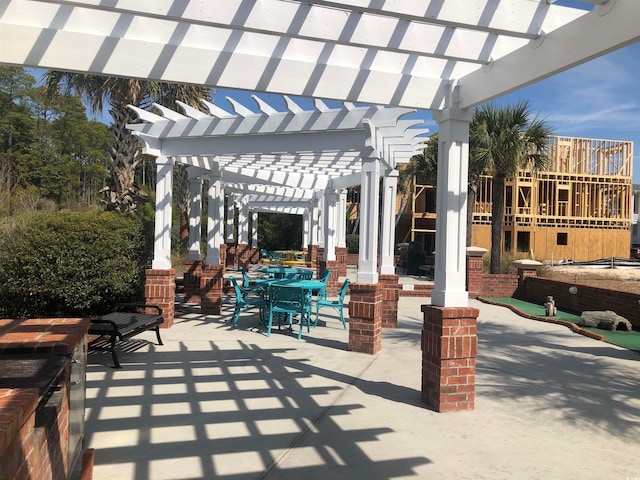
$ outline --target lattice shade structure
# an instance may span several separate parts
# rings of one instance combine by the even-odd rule
[[[439,128],[438,199],[434,305],[465,306],[467,301],[464,277],[466,179],[468,171],[468,130],[470,108],[640,40],[640,3],[636,0],[587,0],[581,3],[585,8],[566,7],[561,0],[409,0],[374,2],[367,0],[318,1],[286,0],[222,0],[214,2],[183,0],[0,0],[0,63],[81,72],[311,97],[350,102],[431,110]],[[223,131],[236,121],[214,105],[207,114],[184,107],[184,114],[164,110],[161,117],[141,112],[145,125],[139,133],[150,153],[158,153],[159,129],[167,129],[161,142],[164,157],[208,172],[220,172],[226,185],[244,192],[253,188],[268,201],[281,194],[265,187],[290,188],[280,199],[298,197],[320,188],[324,181],[334,189],[358,183],[350,173],[364,151],[353,148],[349,133],[339,130],[308,130],[308,138],[280,137],[266,150],[260,146],[266,137],[258,124],[251,125],[246,107],[237,105],[235,113],[247,128],[241,145],[237,134]],[[414,143],[403,135],[410,125],[392,124],[395,133],[383,133],[386,124],[372,123],[368,127],[365,155],[374,155],[382,164],[372,162],[358,174],[362,186],[384,176],[391,186],[395,161],[399,146]],[[371,207],[363,221],[375,229],[379,222],[377,206],[367,195],[379,194],[374,187],[362,200]],[[274,137],[278,119],[265,104],[260,110]],[[315,115],[330,118],[323,105],[317,103]],[[214,151],[206,138],[211,133],[218,138]],[[361,255],[361,266],[365,257],[375,257],[373,250]],[[360,279],[373,282],[378,278],[371,274]],[[379,239],[367,238],[368,246]]]

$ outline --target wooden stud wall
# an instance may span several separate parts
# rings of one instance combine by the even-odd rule
[[[511,250],[515,257],[528,256],[542,260],[560,260],[566,257],[575,260],[593,260],[612,256],[628,258],[630,249],[633,142],[565,137],[551,137],[549,142],[550,168],[544,172],[520,171],[515,179],[505,182],[505,216],[503,226],[503,235],[511,238]],[[481,178],[474,208],[472,235],[472,244],[489,249],[491,245],[491,208],[492,202],[491,177],[486,176]],[[530,238],[528,251],[518,252],[518,237],[526,238]],[[414,210],[414,217],[421,212]]]

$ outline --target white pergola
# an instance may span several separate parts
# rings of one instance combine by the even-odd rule
[[[172,167],[174,163],[187,164],[192,182],[191,260],[200,260],[199,233],[201,178],[205,174],[209,179],[209,224],[206,264],[220,264],[220,246],[223,242],[224,195],[230,193],[239,197],[240,211],[239,235],[247,232],[248,209],[289,213],[308,214],[321,203],[324,235],[325,260],[335,260],[335,248],[344,235],[340,228],[345,222],[345,207],[338,208],[340,192],[350,186],[361,185],[361,215],[367,227],[361,233],[358,282],[377,283],[379,177],[384,179],[383,219],[381,241],[381,273],[394,273],[393,244],[397,166],[419,151],[427,129],[414,128],[423,120],[402,120],[403,116],[416,111],[407,108],[370,106],[362,107],[346,104],[339,108],[330,108],[318,99],[312,110],[305,110],[288,97],[283,97],[289,111],[279,112],[255,95],[260,112],[256,113],[230,98],[234,113],[205,101],[209,115],[180,103],[185,115],[155,104],[162,116],[132,107],[144,122],[129,127],[144,143],[144,152],[158,158],[158,181],[156,212],[156,239],[153,269],[171,269],[170,251]],[[308,228],[312,235],[318,229]],[[245,237],[240,243],[249,243]]]
[[[439,125],[439,150],[436,281],[431,303],[446,307],[467,305],[464,258],[468,131],[472,107],[640,40],[640,2],[636,0],[589,0],[590,11],[565,7],[550,0],[354,0],[305,2],[297,0],[0,0],[0,63],[249,90],[371,104],[432,110]],[[221,171],[228,189],[256,188],[255,195],[278,195],[268,188],[307,189],[301,176],[292,174],[284,183],[261,177],[264,168],[256,169],[252,182],[247,179],[250,163],[273,162],[282,171],[297,163],[300,153],[287,143],[285,151],[246,151],[231,138],[222,140],[217,154],[200,151],[197,160],[188,160],[177,144],[168,156],[210,172]],[[371,164],[390,163],[376,143],[366,146],[374,157],[344,155],[338,162],[362,162],[361,185],[380,173]],[[319,177],[332,162],[329,152],[321,149],[305,159]],[[167,111],[161,118],[177,132],[182,121],[202,125],[208,120],[185,110],[186,121]],[[309,135],[341,144],[339,136],[317,131]],[[334,190],[350,175],[345,172],[326,181]],[[361,256],[362,282],[375,281],[375,273],[366,269]],[[145,129],[153,130],[162,121],[145,116]],[[236,170],[224,164],[225,160],[247,162]],[[290,142],[303,142],[302,134],[295,134]],[[151,151],[153,136],[145,140]],[[260,107],[266,117],[276,116]],[[375,216],[362,222],[377,223]],[[235,114],[248,118],[240,109]]]

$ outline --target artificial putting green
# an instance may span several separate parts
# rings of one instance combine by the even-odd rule
[[[555,317],[546,317],[544,306],[513,298],[506,297],[494,298],[487,298],[488,301],[501,305],[514,307],[525,314],[531,316],[538,317],[542,320],[547,321],[552,320],[569,322],[578,325],[581,316],[559,310],[558,309]],[[606,342],[632,350],[640,352],[640,331],[611,331],[590,327],[580,326],[581,329],[603,337]]]

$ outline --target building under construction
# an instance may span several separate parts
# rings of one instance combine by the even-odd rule
[[[554,136],[550,138],[550,168],[544,172],[520,171],[515,178],[505,183],[505,209],[502,233],[503,251],[513,253],[514,257],[525,257],[540,260],[553,260],[572,259],[578,261],[599,259],[609,257],[629,257],[631,242],[632,177],[633,143],[628,141],[603,140]],[[419,241],[428,253],[435,249],[435,187],[426,185],[414,185],[410,203],[412,213],[401,214],[396,238],[398,242]],[[490,249],[491,239],[492,177],[481,177],[473,212],[472,245]]]

